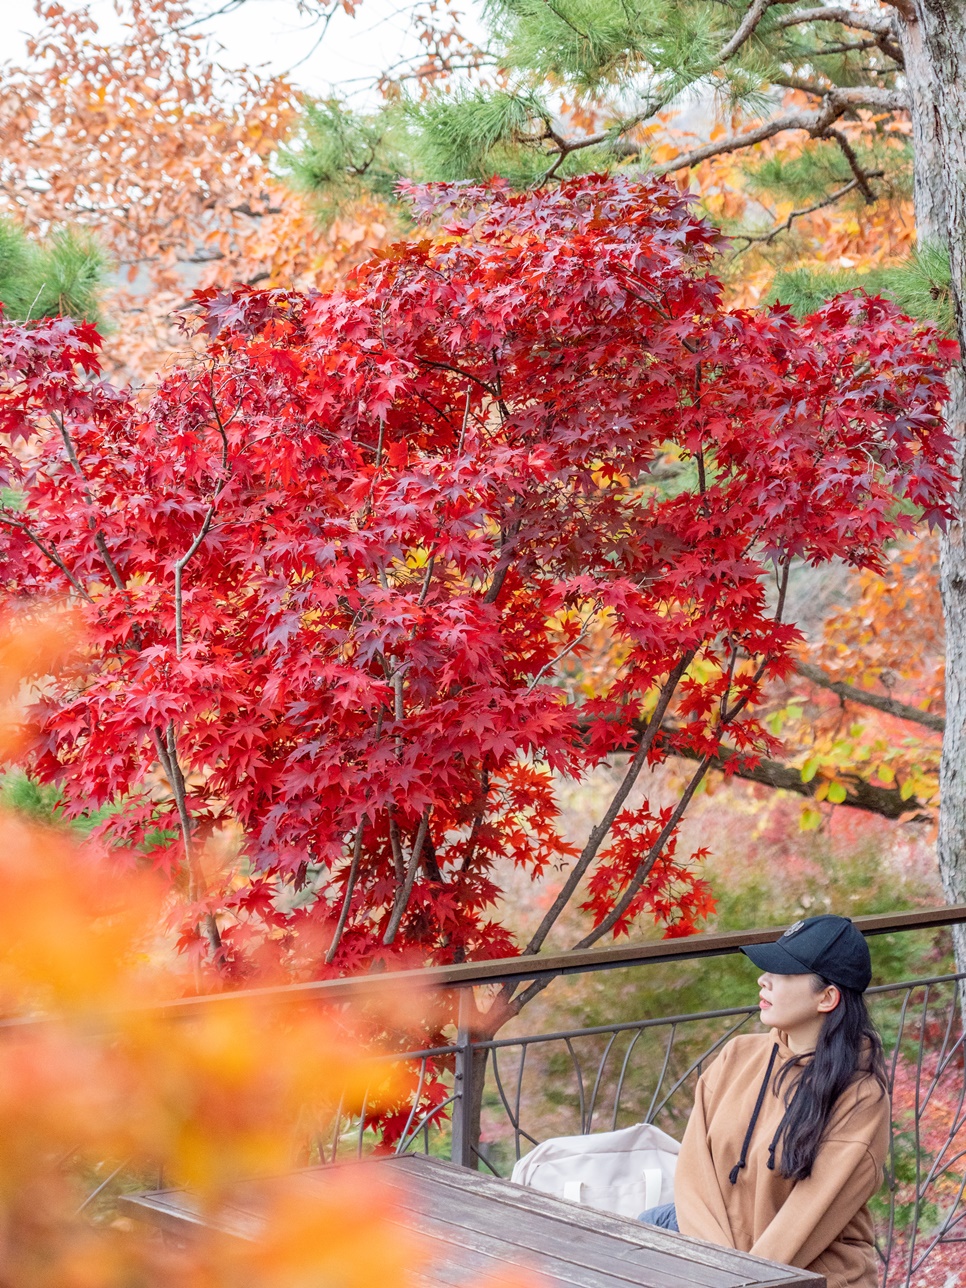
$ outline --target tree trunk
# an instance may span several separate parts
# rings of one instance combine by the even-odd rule
[[[912,105],[917,229],[920,239],[944,242],[949,252],[957,331],[962,352],[966,354],[966,73],[966,0],[903,0],[895,6],[902,16],[901,34]],[[962,362],[952,374],[948,424],[957,444],[958,485],[955,520],[941,539],[940,573],[946,632],[946,720],[940,776],[939,869],[948,902],[966,902],[966,546],[963,539],[966,508],[966,368]],[[966,926],[953,930],[958,969],[966,973]]]

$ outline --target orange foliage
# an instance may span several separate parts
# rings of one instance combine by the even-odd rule
[[[938,554],[934,540],[924,534],[893,549],[883,575],[857,571],[849,581],[843,603],[833,609],[825,621],[822,637],[807,654],[807,660],[822,667],[833,679],[932,713],[943,713],[944,651],[943,622],[938,583]],[[841,800],[842,780],[854,774],[885,787],[899,786],[902,796],[932,807],[937,804],[941,733],[838,697],[797,677],[790,687],[792,700],[775,713],[773,731],[781,735],[806,779],[821,779],[815,800]],[[809,805],[803,811],[804,826],[817,826],[822,816]]]
[[[272,173],[271,160],[295,123],[298,94],[286,80],[219,65],[201,37],[184,30],[192,15],[192,0],[120,0],[125,33],[116,44],[104,43],[88,7],[68,9],[52,0],[36,0],[43,30],[29,41],[26,65],[6,69],[0,88],[0,212],[16,216],[32,234],[66,223],[93,230],[114,259],[120,280],[106,302],[114,327],[105,349],[123,375],[146,376],[184,342],[170,315],[187,301],[194,286],[239,281],[303,288],[330,281],[387,239],[386,212],[372,202],[324,233],[301,200]]]
[[[346,1168],[272,1186],[261,1236],[253,1242],[201,1227],[189,1245],[177,1248],[102,1210],[94,1220],[78,1214],[94,1184],[84,1170],[99,1161],[132,1169],[134,1183],[188,1185],[206,1215],[214,1219],[247,1177],[288,1173],[298,1159],[297,1139],[338,1111],[387,1103],[396,1091],[391,1065],[362,1055],[341,1021],[317,1012],[279,1010],[241,995],[211,1000],[189,1018],[167,1019],[158,1003],[181,995],[186,981],[170,966],[159,929],[166,918],[162,890],[145,874],[15,818],[0,816],[0,1015],[6,1017],[0,1045],[0,1288],[300,1288],[323,1283],[330,1288],[401,1288],[424,1279],[429,1245],[402,1227],[396,1196],[367,1168]],[[15,696],[60,659],[66,643],[62,617],[0,625],[0,697],[5,725],[15,715]]]
[[[827,271],[843,269],[860,272],[906,257],[916,241],[912,197],[896,194],[874,181],[879,190],[876,204],[865,205],[854,191],[845,199],[795,218],[790,229],[781,232],[771,241],[748,242],[736,234],[733,251],[717,269],[727,287],[729,303],[736,307],[754,307],[768,294],[776,269],[793,267]],[[747,167],[777,156],[792,161],[807,149],[829,148],[829,144],[809,139],[802,133],[785,133],[750,148],[709,158],[690,170],[671,174],[682,189],[690,188],[710,218],[728,228],[754,228],[766,233],[781,226],[796,209],[806,208],[787,198],[756,195],[748,182]],[[676,112],[660,114],[634,133],[635,141],[645,146],[655,165],[662,165],[705,142],[740,133],[754,123],[735,112],[701,136],[682,129]],[[840,123],[841,130],[857,148],[878,126],[881,136],[880,146],[901,150],[909,124],[859,110],[853,120]],[[787,111],[813,106],[811,99],[797,90],[784,96],[783,107]]]
[[[894,549],[884,575],[856,572],[850,602],[833,610],[826,623],[824,636],[813,659],[835,678],[869,688],[879,685],[892,696],[931,711],[943,711],[944,641],[942,610],[938,580],[938,549],[934,538],[925,534]]]

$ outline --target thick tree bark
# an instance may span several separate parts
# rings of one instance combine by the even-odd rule
[[[900,30],[911,94],[915,159],[916,223],[920,239],[942,241],[949,250],[958,339],[966,355],[966,72],[966,0],[903,0],[895,5],[901,17]],[[948,424],[957,442],[957,463],[960,481],[956,499],[956,519],[941,539],[940,574],[946,629],[946,722],[940,778],[939,865],[946,898],[953,903],[966,900],[966,546],[963,541],[966,518],[966,370],[962,363],[952,374]],[[954,928],[958,970],[966,972],[966,927]]]

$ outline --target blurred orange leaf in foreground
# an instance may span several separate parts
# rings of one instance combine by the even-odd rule
[[[236,995],[212,999],[188,1018],[172,1018],[161,1004],[185,991],[160,934],[165,912],[160,888],[128,858],[96,853],[63,834],[0,815],[0,1047],[0,1288],[342,1288],[415,1284],[428,1259],[427,1244],[404,1227],[391,1191],[375,1182],[369,1168],[339,1168],[274,1188],[257,1240],[232,1237],[221,1218],[247,1178],[291,1172],[304,1157],[299,1146],[319,1124],[393,1096],[391,1065],[362,1053],[341,1021],[308,1007],[280,1008]],[[91,1202],[92,1168],[128,1169],[134,1188],[187,1184],[212,1225],[179,1247]],[[62,614],[0,623],[0,698],[5,729],[15,727],[17,701],[70,642]]]

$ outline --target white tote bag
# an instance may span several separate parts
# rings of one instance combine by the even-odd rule
[[[514,1165],[511,1180],[553,1196],[619,1215],[634,1217],[659,1204],[672,1202],[674,1175],[680,1144],[666,1133],[651,1124],[639,1124],[617,1131],[547,1139]]]

